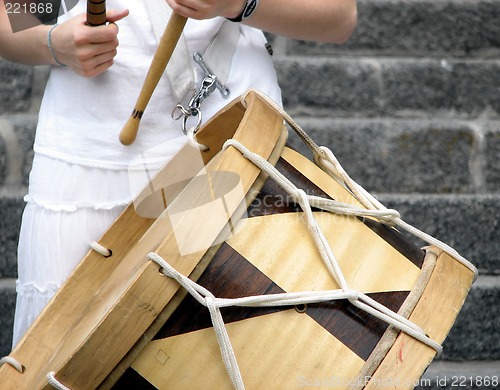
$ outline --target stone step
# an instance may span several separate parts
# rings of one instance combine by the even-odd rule
[[[500,215],[497,211],[500,206],[500,195],[439,195],[417,194],[407,195],[385,194],[375,195],[386,207],[395,209],[399,211],[403,220],[424,232],[446,243],[454,248],[463,256],[473,263],[483,275],[500,275],[500,254],[498,250],[498,229],[500,225]]]
[[[0,116],[0,189],[15,191],[22,187],[26,187],[28,183],[28,178],[32,163],[33,157],[33,145],[37,120],[37,114],[25,113],[24,114],[6,115]]]
[[[31,104],[32,91],[33,87],[34,68],[30,66],[20,65],[5,61],[0,59],[0,114],[7,112],[19,112],[26,111],[30,108]]]
[[[275,59],[278,76],[281,85],[285,108],[295,115],[303,113],[313,116],[344,117],[402,117],[464,119],[481,117],[492,118],[500,118],[500,94],[498,90],[497,76],[500,70],[500,61],[490,59],[455,59],[364,57],[355,58],[326,56],[318,57],[309,57],[289,56]]]
[[[402,56],[414,57],[419,56],[447,57],[452,56],[460,57],[497,56],[500,52],[500,27],[498,20],[500,13],[500,2],[495,0],[374,0],[358,0],[358,26],[350,39],[345,45],[321,44],[299,41],[291,41],[287,52],[302,55],[323,55],[345,53],[349,55]]]
[[[498,343],[500,339],[500,311],[496,310],[500,297],[500,276],[482,276],[480,275],[474,284],[455,323],[443,345],[443,352],[442,359],[455,361],[466,360],[500,360],[500,349]]]
[[[6,279],[0,278],[0,354],[0,358],[7,355],[11,351],[13,322],[16,296],[15,287],[15,279]]]
[[[500,192],[500,163],[498,157],[500,149],[500,121],[485,122],[436,119],[398,119],[362,118],[356,119],[312,118],[297,116],[295,120],[317,143],[331,149],[352,178],[356,180],[370,192],[391,193],[469,193]],[[305,156],[311,155],[300,139],[291,133],[288,142]]]
[[[0,283],[3,278],[13,278],[17,277],[17,247],[21,218],[24,207],[23,195],[19,193],[15,195],[11,193],[3,194],[0,190]]]
[[[480,118],[500,118],[500,96],[498,92],[496,76],[500,69],[500,62],[494,59],[411,58],[363,57],[335,57],[330,55],[318,57],[301,57],[297,56],[279,57],[275,59],[278,75],[282,88],[285,106],[294,115],[304,113],[315,116],[344,117],[406,117],[459,119]],[[33,75],[15,76],[16,72],[29,72],[28,68],[0,61],[0,73],[9,73],[10,82],[2,81],[0,87],[13,93],[1,93],[0,113],[7,111],[11,112],[28,111],[38,100],[38,93],[31,94]],[[38,81],[36,89],[40,89],[44,82],[45,68],[38,68],[35,74]]]

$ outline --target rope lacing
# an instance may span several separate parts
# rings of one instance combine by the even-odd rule
[[[385,206],[382,204],[362,187],[349,177],[331,150],[323,146],[318,148],[318,153],[315,153],[315,162],[326,172],[332,175],[340,176],[348,189],[353,193],[357,200],[361,202],[364,206],[370,209],[385,210]],[[393,225],[401,228],[418,238],[443,250],[474,273],[474,280],[477,278],[478,272],[475,266],[466,259],[452,247],[407,223],[398,217],[391,220]]]
[[[248,159],[262,170],[290,195],[300,206],[306,217],[309,229],[322,259],[333,278],[345,293],[353,293],[354,297],[350,301],[356,306],[402,330],[410,332],[410,327],[419,334],[412,333],[417,338],[430,346],[440,353],[442,349],[440,345],[429,339],[421,329],[405,318],[393,312],[364,294],[355,291],[350,288],[329,243],[324,235],[315,218],[311,206],[313,205],[321,209],[344,215],[350,215],[380,217],[380,220],[396,220],[399,215],[396,211],[388,209],[382,210],[372,210],[365,213],[366,210],[352,206],[347,207],[342,203],[333,200],[307,195],[303,190],[298,188],[271,164],[260,156],[250,151],[238,141],[229,140],[225,143],[224,148],[232,146],[238,150]],[[320,199],[322,201],[311,204],[310,199],[314,201]]]
[[[293,306],[347,299],[357,307],[367,312],[412,336],[435,349],[439,354],[443,350],[439,344],[428,338],[422,330],[410,321],[386,308],[363,293],[350,289],[346,291],[342,289],[322,291],[309,291],[252,296],[240,298],[218,298],[205,288],[181,274],[156,253],[149,253],[148,258],[160,266],[163,274],[175,280],[191,294],[199,303],[208,308],[225,367],[235,389],[240,390],[245,388],[234,352],[220,310],[224,307],[262,307]]]
[[[189,144],[196,149],[198,149],[203,152],[204,151],[208,151],[210,148],[206,145],[199,143],[196,139],[196,135],[197,131],[196,127],[191,127],[186,133],[188,141]]]
[[[301,305],[343,299],[347,299],[353,305],[435,349],[439,357],[442,351],[442,346],[427,336],[423,330],[411,321],[372,299],[365,294],[350,288],[327,240],[317,222],[311,207],[343,215],[372,217],[385,224],[399,226],[422,240],[434,245],[452,256],[469,269],[477,276],[477,269],[454,249],[401,220],[399,213],[395,210],[387,209],[364,189],[350,178],[329,148],[318,146],[283,109],[265,95],[258,93],[274,108],[282,114],[285,120],[310,148],[313,152],[315,161],[324,171],[350,191],[353,196],[366,208],[361,208],[329,199],[308,195],[303,190],[298,188],[265,159],[249,150],[238,141],[228,140],[223,147],[225,149],[230,146],[234,147],[284,189],[301,208],[306,217],[308,227],[321,257],[329,272],[340,287],[338,290],[322,291],[312,291],[254,296],[234,299],[216,298],[211,292],[179,273],[156,253],[150,253],[148,257],[160,266],[164,274],[174,279],[182,286],[201,304],[208,308],[226,369],[234,387],[239,390],[245,389],[235,355],[220,311],[221,307],[238,306],[247,306],[252,307]],[[245,94],[242,98],[242,102],[246,107]]]

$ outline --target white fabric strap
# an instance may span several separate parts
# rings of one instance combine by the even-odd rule
[[[228,77],[233,56],[238,42],[240,25],[225,21],[204,53],[204,60],[221,83],[226,83]],[[166,69],[166,74],[179,103],[190,92],[195,94],[195,88],[194,63],[188,49],[184,34],[182,34]],[[168,5],[164,0],[149,0],[144,2],[146,6],[152,25],[153,31],[158,42],[161,39],[169,19],[172,11]]]
[[[182,34],[169,62],[166,70],[166,74],[168,78],[173,91],[176,95],[178,102],[190,91],[194,92],[194,74],[192,66],[188,64],[189,60],[189,54],[184,34]],[[151,21],[154,34],[158,42],[159,42],[165,30],[172,12],[165,0],[148,0],[144,2]]]
[[[215,36],[213,41],[207,48],[204,54],[204,60],[209,67],[220,82],[224,84],[227,82],[233,57],[238,43],[240,32],[240,28],[239,24],[232,23],[228,21],[225,21]]]

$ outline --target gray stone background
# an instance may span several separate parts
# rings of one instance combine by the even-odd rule
[[[388,206],[398,209],[406,221],[452,245],[479,268],[480,275],[444,346],[444,355],[432,364],[424,377],[432,381],[419,388],[453,388],[452,378],[467,377],[467,388],[495,389],[500,386],[486,385],[486,378],[500,375],[500,78],[500,0],[358,0],[359,20],[356,32],[347,45],[315,44],[270,36],[287,111],[319,142],[331,148],[351,176]],[[39,105],[48,73],[46,66],[22,66],[0,60],[0,357],[9,353],[15,297],[16,249],[20,220],[32,158],[32,147]],[[308,155],[296,140],[291,143]]]

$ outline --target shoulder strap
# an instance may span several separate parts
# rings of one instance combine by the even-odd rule
[[[204,60],[210,67],[212,71],[223,84],[227,81],[233,56],[237,45],[240,33],[238,23],[233,23],[228,21],[224,21],[212,41],[207,48],[204,54]],[[189,53],[184,34],[183,34],[176,47],[169,63],[166,69],[166,75],[179,103],[188,92],[195,93],[194,62],[192,58],[193,53]],[[163,33],[172,12],[167,3],[163,0],[146,0],[144,2],[148,12],[156,39],[159,41]]]

